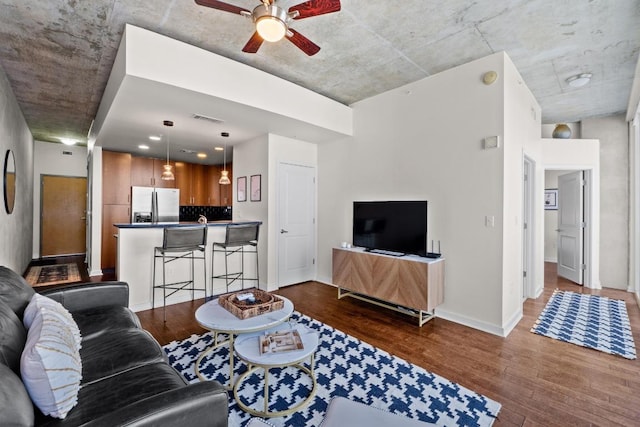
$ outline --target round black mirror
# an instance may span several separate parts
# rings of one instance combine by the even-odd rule
[[[11,150],[7,150],[4,165],[4,201],[7,214],[11,214],[14,208],[16,189],[16,170],[14,154]]]

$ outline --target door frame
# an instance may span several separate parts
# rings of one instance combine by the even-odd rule
[[[599,194],[595,182],[599,181],[596,170],[592,167],[587,167],[575,165],[565,165],[559,166],[549,165],[545,165],[544,170],[558,170],[570,172],[583,171],[584,175],[584,198],[583,202],[585,229],[584,227],[583,250],[585,268],[583,278],[583,286],[592,289],[602,289],[595,272],[600,270],[595,264],[599,262],[599,256],[594,249],[598,243],[595,241],[599,235],[599,225],[595,219],[597,216],[596,210],[599,210]],[[544,210],[544,206],[540,207]]]
[[[523,263],[522,300],[529,298],[535,298],[534,279],[535,266],[534,255],[536,246],[534,241],[535,231],[535,183],[536,181],[535,170],[536,162],[524,153],[523,160],[523,219],[522,224],[523,230]]]
[[[40,175],[40,181],[39,185],[40,187],[39,226],[39,258],[50,258],[59,256],[61,255],[50,255],[44,256],[42,255],[43,239],[43,215],[44,193],[44,181],[45,177],[71,178],[76,179],[85,179],[87,187],[85,202],[85,247],[83,252],[76,254],[66,254],[63,256],[80,255],[85,255],[85,263],[87,258],[87,236],[90,232],[88,226],[88,214],[89,210],[87,205],[88,201],[89,187],[89,180],[87,176],[63,175],[45,173]]]
[[[314,171],[315,191],[313,199],[313,214],[314,222],[312,239],[313,259],[317,261],[318,257],[318,240],[317,236],[318,230],[317,212],[318,208],[317,173],[317,165],[302,162],[282,161],[277,162],[277,186],[276,211],[275,246],[276,260],[275,267],[276,289],[286,285],[282,285],[281,281],[280,262],[277,258],[280,253],[281,239],[281,235],[280,231],[282,223],[281,201],[283,196],[279,190],[280,182],[282,178],[282,167],[285,165],[309,168]],[[317,262],[313,263],[313,278],[317,278]]]

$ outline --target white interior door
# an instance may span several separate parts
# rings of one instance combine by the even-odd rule
[[[315,279],[315,202],[316,198],[315,179],[315,168],[311,167],[283,163],[279,164],[279,182],[278,275],[278,286],[284,286]]]
[[[581,285],[583,284],[583,274],[584,256],[583,245],[585,224],[584,219],[584,180],[582,171],[578,171],[567,174],[558,177],[558,256],[557,271],[558,275]]]

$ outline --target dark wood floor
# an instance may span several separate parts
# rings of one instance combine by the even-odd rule
[[[524,305],[524,317],[507,338],[501,338],[437,318],[419,328],[413,318],[360,301],[347,298],[338,301],[335,288],[316,282],[310,282],[281,289],[277,292],[293,301],[297,310],[446,378],[500,402],[502,406],[496,426],[640,426],[640,361],[626,359],[536,335],[530,329],[555,288],[601,295],[626,301],[636,345],[640,345],[640,311],[631,293],[609,289],[593,292],[555,276],[555,264],[546,264],[545,269],[545,287],[543,295],[535,300],[527,300]],[[163,321],[162,308],[138,313],[143,325],[163,344],[205,331],[194,322],[193,313],[203,300],[168,306],[166,325]]]

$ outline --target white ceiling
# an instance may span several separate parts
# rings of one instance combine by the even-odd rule
[[[343,0],[341,12],[295,21],[293,27],[323,48],[316,56],[308,57],[287,40],[274,44],[265,43],[256,55],[240,52],[253,31],[251,22],[238,15],[202,7],[189,0],[157,0],[149,3],[132,0],[47,0],[0,0],[0,62],[8,77],[35,139],[54,142],[64,135],[85,141],[112,67],[126,22],[188,43],[276,75],[347,105],[498,51],[506,50],[541,106],[543,123],[573,122],[590,117],[626,112],[640,50],[640,0],[502,0],[407,0],[400,2],[360,0]],[[146,132],[136,133],[132,129],[144,123],[149,132],[160,132],[160,123],[147,123],[151,110],[163,108],[168,118],[178,122],[177,114],[196,113],[198,94],[140,94],[132,84],[130,102],[123,104],[119,120],[121,133],[113,135],[114,150],[119,142],[144,140]],[[174,137],[191,150],[213,145],[219,130],[213,123],[192,121],[188,133]],[[231,119],[223,126],[237,142],[255,137],[266,129]],[[570,88],[565,79],[580,72],[593,72],[592,83],[582,88]],[[251,10],[258,0],[228,0],[232,4]],[[287,7],[300,1],[278,0],[281,6]]]

